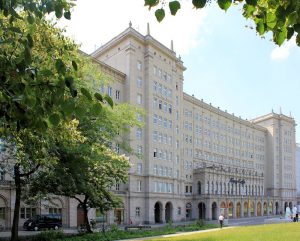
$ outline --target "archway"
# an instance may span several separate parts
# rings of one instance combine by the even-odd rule
[[[173,206],[171,202],[167,202],[165,208],[165,221],[167,222],[172,221],[172,217],[173,219],[172,214]]]
[[[191,203],[187,203],[186,206],[186,219],[188,220],[192,218],[192,207]]]
[[[236,218],[240,218],[241,216],[241,205],[239,201],[236,206]]]
[[[248,207],[248,202],[244,202],[244,217],[248,217],[248,211],[249,205]]]
[[[277,201],[275,204],[275,214],[278,215],[279,215],[279,205]]]
[[[206,209],[205,211],[206,207],[205,209],[205,203],[201,202],[198,204],[199,215],[199,219],[205,219],[205,213]]]
[[[234,207],[232,202],[230,202],[228,206],[228,218],[233,218],[233,213],[234,209],[233,211]]]
[[[269,211],[268,209],[269,214],[273,215],[274,211],[273,213],[273,202],[269,202]]]
[[[0,194],[0,225],[2,225],[5,229],[8,223],[7,218],[8,220],[8,215],[7,211],[8,213],[7,203],[6,198],[5,200],[3,196],[2,198]]]
[[[162,223],[162,204],[160,202],[156,202],[154,206],[154,215],[155,223]]]
[[[226,213],[227,215],[226,211],[227,213],[226,207],[226,203],[224,202],[223,201],[220,205],[220,215],[221,213],[224,217],[227,216]]]
[[[217,206],[216,202],[213,202],[212,205],[212,220],[217,220]]]
[[[257,216],[261,216],[262,215],[261,208],[261,204],[259,201],[257,204]]]
[[[266,202],[264,202],[263,207],[263,214],[265,217],[268,213],[268,207]]]

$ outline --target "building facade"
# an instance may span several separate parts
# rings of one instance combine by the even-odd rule
[[[184,72],[185,68],[180,57],[176,56],[172,44],[170,49],[160,43],[151,36],[149,26],[145,37],[130,26],[127,29],[90,55],[100,64],[102,70],[117,80],[109,86],[99,86],[100,91],[111,96],[115,102],[126,102],[144,109],[146,113],[145,117],[138,116],[139,120],[145,123],[144,128],[133,128],[129,134],[130,145],[139,155],[130,156],[131,167],[127,184],[116,184],[112,191],[123,198],[123,206],[105,214],[106,222],[125,224],[156,223],[167,222],[171,220],[175,222],[196,219],[216,219],[221,211],[227,218],[239,218],[257,216],[282,214],[287,206],[291,207],[297,203],[295,161],[295,120],[291,117],[273,112],[249,121],[231,114],[183,92]],[[78,208],[74,200],[64,198],[62,212],[65,216],[65,226],[78,226]],[[7,216],[1,216],[1,210],[11,214],[12,201],[0,192],[0,219]],[[91,210],[90,217],[101,216],[95,210]]]
[[[300,210],[300,145],[298,142],[296,145],[296,175],[297,191],[297,198],[298,210]]]

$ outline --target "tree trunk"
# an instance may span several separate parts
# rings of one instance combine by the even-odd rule
[[[84,218],[86,227],[87,233],[93,233],[92,229],[91,228],[90,223],[88,219],[88,210],[87,205],[85,202],[82,206],[84,213]]]
[[[11,231],[11,241],[18,241],[18,235],[19,217],[20,208],[21,194],[21,180],[20,171],[20,167],[19,165],[15,165],[14,168],[14,176],[15,184],[16,196],[14,210],[13,223]]]

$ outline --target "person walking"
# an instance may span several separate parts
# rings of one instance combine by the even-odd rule
[[[219,217],[218,219],[219,219],[220,226],[221,230],[223,226],[224,217],[221,213]]]

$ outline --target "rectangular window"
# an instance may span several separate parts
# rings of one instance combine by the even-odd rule
[[[157,67],[155,65],[153,68],[153,72],[154,76],[157,76]]]
[[[172,111],[172,106],[173,105],[169,104],[169,112],[171,115]]]
[[[115,185],[115,190],[119,191],[120,189],[120,184],[118,183],[116,184]]]
[[[157,92],[157,85],[158,85],[156,81],[153,83],[153,91],[156,92]]]
[[[27,208],[21,207],[20,210],[20,218],[23,219],[28,219],[33,217],[36,216],[36,208]]]
[[[153,155],[153,157],[157,157],[157,150],[158,149],[154,148]]]
[[[136,131],[136,138],[139,140],[141,140],[142,136],[142,129],[138,128]]]
[[[137,182],[137,191],[140,192],[142,191],[142,183],[139,179]]]
[[[158,105],[159,109],[162,109],[162,102],[163,101],[159,100],[159,104]]]
[[[137,102],[138,104],[142,104],[142,95],[141,94],[137,94]]]
[[[138,174],[142,174],[142,163],[137,163],[137,172]]]
[[[60,208],[49,208],[49,214],[62,214],[62,209]]]
[[[138,146],[137,149],[137,153],[140,155],[144,154],[143,153],[143,147],[142,146]]]
[[[156,109],[157,107],[157,99],[155,97],[153,100],[153,108]]]
[[[5,172],[0,166],[0,181],[4,181],[5,179]]]
[[[107,92],[108,96],[112,97],[112,87],[108,86]]]
[[[181,215],[181,207],[178,207],[177,212],[178,215]]]
[[[137,61],[137,69],[141,71],[142,69],[142,62],[141,61]]]
[[[143,83],[142,79],[143,78],[139,77],[137,79],[137,87],[141,88]]]
[[[136,217],[140,217],[140,213],[141,215],[140,211],[140,207],[136,207],[135,214]]]
[[[116,99],[119,100],[120,98],[120,91],[118,90],[116,90]]]

